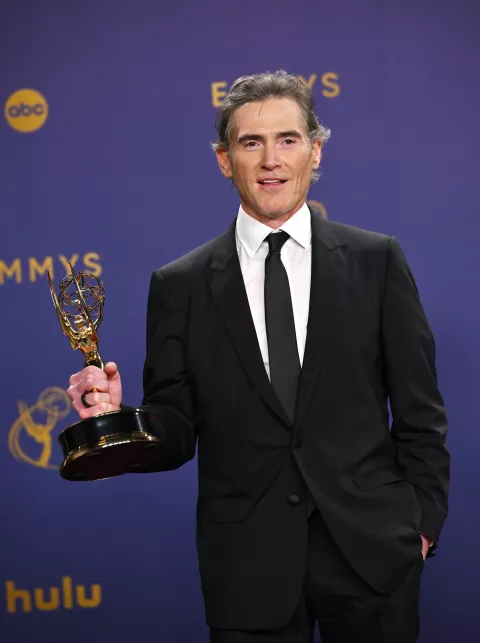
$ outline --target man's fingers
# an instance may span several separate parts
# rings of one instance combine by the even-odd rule
[[[86,377],[94,379],[106,379],[105,375],[102,369],[94,366],[89,366],[76,373],[72,375],[69,380],[69,386],[75,386]]]
[[[80,382],[76,387],[67,391],[68,396],[72,399],[72,406],[79,414],[81,410],[86,408],[83,403],[81,398],[84,393],[86,393],[85,399],[91,406],[97,408],[96,413],[104,412],[98,410],[98,407],[105,403],[110,405],[111,400],[108,391],[108,386],[106,392],[86,392],[83,386]]]
[[[109,362],[105,364],[104,369],[105,374],[110,378],[114,376],[118,371],[118,367],[116,363],[113,362]]]
[[[103,370],[94,366],[90,366],[71,376],[69,382],[70,386],[67,390],[67,395],[72,401],[72,406],[79,415],[82,420],[103,413],[118,410],[121,399],[121,383],[117,365],[113,362],[108,362]],[[91,407],[85,407],[81,398],[85,394],[85,400]]]
[[[99,392],[104,393],[108,393],[109,389],[109,383],[107,379],[96,379],[92,377],[88,376],[81,380],[74,386],[70,386],[67,390],[67,394],[72,400],[76,397],[80,397],[83,393],[91,391],[95,388]]]
[[[77,382],[74,386],[70,386],[66,391],[68,396],[72,401],[72,405],[77,413],[86,408],[81,401],[81,396],[86,392],[86,401],[93,406],[97,407],[103,403],[110,403],[109,387],[109,383],[105,376],[101,379],[91,374],[86,375]],[[97,392],[90,392],[95,388]],[[97,410],[96,413],[102,412]]]
[[[109,391],[109,385],[108,380],[86,380],[84,383],[80,383],[77,389],[81,394],[86,391],[89,392],[95,390],[99,392],[105,393]]]
[[[97,416],[102,413],[110,412],[115,410],[111,404],[105,402],[100,404],[96,405],[91,408],[86,408],[82,405],[77,411],[81,419],[86,419]]]
[[[103,393],[96,392],[92,393],[85,394],[85,401],[92,406],[98,405],[102,403],[106,403],[110,404],[111,401],[109,393]]]

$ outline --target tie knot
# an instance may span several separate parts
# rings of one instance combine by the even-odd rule
[[[280,253],[281,249],[290,236],[289,234],[282,230],[276,233],[270,233],[267,238],[270,253]]]

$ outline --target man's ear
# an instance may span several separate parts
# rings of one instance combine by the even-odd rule
[[[224,176],[228,179],[232,179],[232,171],[231,162],[228,149],[223,148],[218,148],[216,151],[217,160],[221,171]]]
[[[312,143],[312,149],[313,155],[312,168],[313,170],[317,170],[319,168],[321,159],[322,145],[322,141],[319,139],[315,139]]]

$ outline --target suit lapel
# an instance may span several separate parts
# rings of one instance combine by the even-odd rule
[[[325,221],[312,212],[312,267],[309,312],[306,343],[297,399],[297,409],[295,421],[295,430],[300,434],[305,415],[319,376],[326,366],[326,356],[330,349],[326,340],[324,331],[328,316],[328,312],[333,306],[344,276],[344,264],[342,250],[344,246],[340,244],[333,228]]]
[[[220,237],[212,255],[211,267],[207,276],[212,297],[216,304],[230,338],[247,375],[270,408],[291,428],[291,424],[269,381],[262,358],[254,325],[238,257],[235,240],[235,221],[224,234]]]

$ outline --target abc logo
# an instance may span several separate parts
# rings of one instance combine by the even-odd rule
[[[30,89],[21,89],[10,96],[7,101],[5,107],[5,117],[10,126],[17,131],[25,133],[30,133],[42,127],[46,120],[48,115],[48,106],[44,97],[37,91]]]

